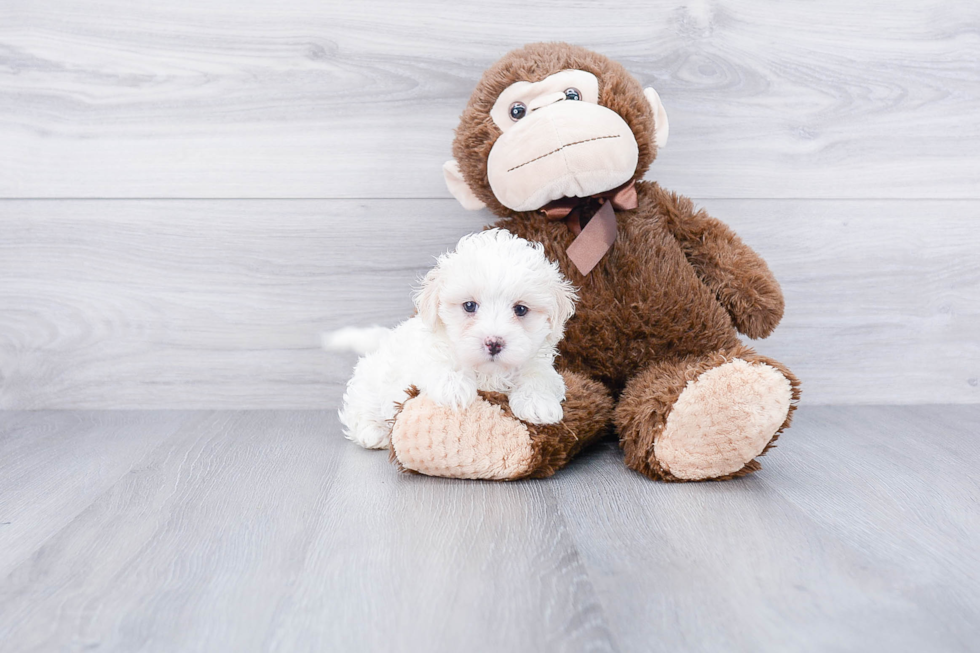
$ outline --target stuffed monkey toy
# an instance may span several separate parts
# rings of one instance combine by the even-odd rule
[[[563,420],[554,425],[529,425],[514,418],[503,396],[486,392],[464,413],[441,407],[414,391],[392,424],[391,457],[404,469],[435,476],[508,480],[551,475],[566,464],[583,446],[613,429],[618,435],[627,466],[650,478],[665,481],[722,480],[760,470],[758,460],[787,426],[799,396],[799,381],[784,365],[754,352],[738,337],[766,338],[783,315],[783,294],[765,262],[724,224],[693,206],[690,200],[641,179],[668,138],[668,119],[656,91],[643,87],[618,64],[601,55],[564,43],[541,43],[512,51],[485,72],[463,113],[444,174],[450,190],[466,209],[487,208],[500,219],[493,225],[544,245],[546,253],[579,290],[580,301],[559,346],[557,365],[567,384]]]

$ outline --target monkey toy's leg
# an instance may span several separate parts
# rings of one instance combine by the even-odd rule
[[[497,393],[485,393],[465,411],[457,411],[437,405],[423,394],[412,392],[395,418],[391,436],[391,457],[402,469],[432,476],[474,479],[509,480],[531,477],[547,477],[566,465],[581,448],[607,431],[613,416],[613,401],[605,386],[576,373],[562,372],[566,385],[566,399],[563,404],[564,420],[553,425],[533,425],[517,420],[510,411],[505,396]]]
[[[653,479],[668,481],[722,480],[749,474],[761,468],[755,458],[767,450],[789,423],[800,393],[797,378],[780,363],[759,355],[746,346],[739,346],[733,350],[704,356],[655,363],[629,381],[614,412],[627,466]]]

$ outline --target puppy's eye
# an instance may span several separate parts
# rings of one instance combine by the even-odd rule
[[[512,120],[517,121],[521,119],[525,116],[527,112],[527,108],[523,103],[519,102],[515,102],[510,108],[509,113]]]
[[[581,99],[581,95],[578,89],[574,88],[569,88],[565,90],[565,96],[567,100],[577,101]]]
[[[475,313],[478,308],[478,304],[473,301],[468,301],[463,303],[463,308],[465,312],[470,313]]]
[[[515,305],[513,309],[515,314],[519,317],[525,316],[528,312],[528,307],[519,304]]]

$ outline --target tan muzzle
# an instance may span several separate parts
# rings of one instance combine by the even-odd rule
[[[574,101],[560,101],[533,111],[497,139],[488,157],[488,179],[495,197],[505,206],[516,211],[532,211],[562,197],[586,197],[607,191],[628,182],[635,172],[638,159],[638,146],[629,125],[614,111],[593,103]]]

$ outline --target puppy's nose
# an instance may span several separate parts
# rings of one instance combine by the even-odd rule
[[[500,338],[493,337],[485,339],[485,345],[492,358],[495,356],[504,348],[504,341]]]

